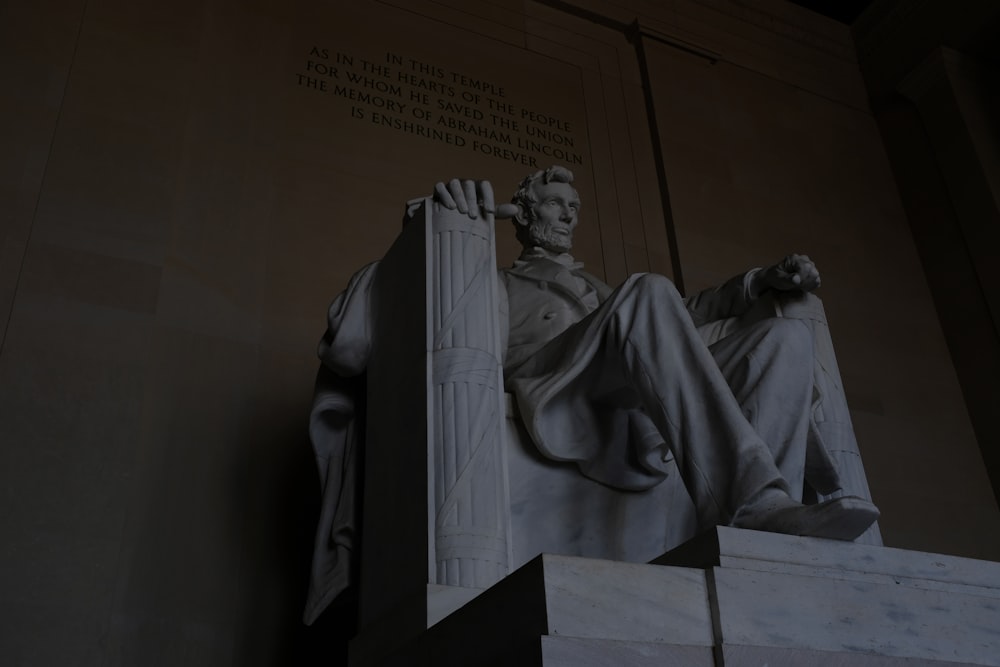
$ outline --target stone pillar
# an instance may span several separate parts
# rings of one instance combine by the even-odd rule
[[[899,84],[899,90],[917,109],[947,188],[963,236],[995,327],[1000,328],[1000,273],[994,260],[995,250],[1000,244],[1000,148],[997,141],[997,113],[1000,109],[996,84],[990,79],[997,75],[987,67],[954,50],[943,47],[935,50]]]
[[[898,84],[898,91],[914,105],[930,154],[927,166],[914,165],[911,153],[900,181],[903,193],[910,201],[910,217],[918,223],[914,228],[915,238],[924,245],[923,259],[955,365],[986,469],[991,479],[995,498],[1000,502],[1000,432],[994,413],[1000,394],[996,379],[1000,371],[1000,269],[994,257],[1000,244],[1000,91],[995,67],[943,46],[933,51]],[[900,141],[908,132],[895,121],[897,147],[910,148]]]

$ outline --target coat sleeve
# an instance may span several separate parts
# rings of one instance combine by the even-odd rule
[[[735,276],[718,287],[705,289],[690,297],[684,299],[685,305],[696,326],[703,326],[724,319],[743,316],[754,302],[750,298],[748,288],[749,282],[759,269],[754,269],[746,273]]]
[[[372,315],[371,298],[378,262],[374,262],[364,267],[352,276],[347,287],[332,303],[328,311],[327,330],[319,345],[318,354],[323,365],[341,377],[354,377],[360,375],[366,368],[371,349],[372,331]]]
[[[320,514],[315,539],[308,594],[303,619],[306,624],[311,624],[334,599],[350,584],[358,542],[357,536],[358,482],[358,450],[361,445],[359,426],[363,417],[364,384],[363,376],[371,349],[371,313],[370,299],[377,263],[371,263],[351,277],[347,288],[333,302],[328,311],[328,327],[320,343],[318,352],[322,363],[317,376],[309,425],[309,434],[319,473],[321,492]]]
[[[302,620],[310,625],[336,597],[350,585],[357,543],[358,472],[359,424],[357,415],[363,396],[358,379],[344,379],[321,365],[318,374],[309,425],[310,437],[320,479],[321,501],[310,572],[309,586]]]

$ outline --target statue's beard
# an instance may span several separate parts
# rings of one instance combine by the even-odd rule
[[[553,252],[565,253],[570,251],[572,247],[572,231],[562,227],[558,227],[554,225],[546,225],[536,221],[530,224],[529,231],[529,240],[532,246],[537,246]],[[562,232],[557,230],[565,230]]]

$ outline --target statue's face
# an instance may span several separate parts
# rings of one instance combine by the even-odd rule
[[[552,182],[547,184],[537,184],[532,188],[537,202],[532,208],[534,219],[529,223],[528,232],[531,244],[555,252],[567,252],[571,249],[573,232],[578,223],[579,197],[572,185],[566,183]]]

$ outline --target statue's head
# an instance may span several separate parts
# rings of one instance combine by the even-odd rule
[[[573,173],[563,166],[553,166],[524,178],[511,202],[519,207],[519,213],[513,219],[518,241],[526,248],[536,246],[555,252],[567,252],[571,249],[573,231],[578,223],[579,197],[572,185]]]

